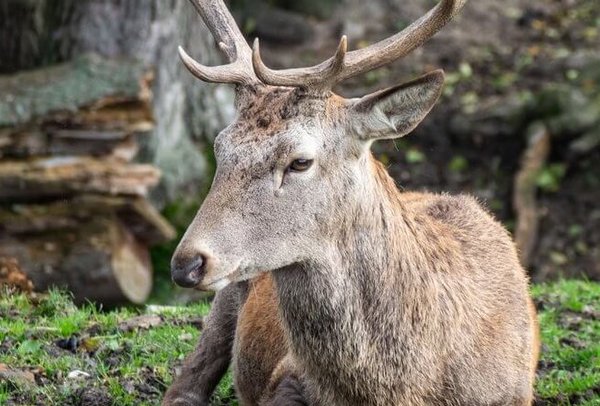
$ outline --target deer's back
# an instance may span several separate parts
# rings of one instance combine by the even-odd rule
[[[471,402],[487,393],[496,393],[500,395],[507,389],[506,396],[514,395],[514,388],[522,387],[523,397],[515,397],[515,404],[528,404],[531,395],[530,390],[537,362],[539,343],[535,311],[528,293],[528,281],[525,271],[519,262],[514,244],[508,232],[473,197],[462,195],[453,196],[422,193],[404,193],[402,203],[430,231],[420,235],[436,235],[435,243],[447,245],[441,248],[434,243],[431,252],[442,250],[446,256],[455,256],[454,260],[448,259],[447,264],[454,264],[438,275],[440,285],[447,287],[445,299],[455,304],[455,317],[462,318],[465,322],[453,324],[456,331],[448,336],[447,348],[454,352],[446,366],[443,385],[461,394],[463,402]],[[451,392],[442,395],[452,398]],[[429,261],[437,261],[433,256]]]

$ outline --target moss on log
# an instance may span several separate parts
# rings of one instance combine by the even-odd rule
[[[68,63],[0,77],[0,127],[14,127],[55,112],[68,111],[74,112],[83,107],[88,106],[107,98],[140,99],[140,94],[145,88],[142,79],[148,71],[141,62],[125,59],[120,60],[104,58],[91,54],[76,59]]]

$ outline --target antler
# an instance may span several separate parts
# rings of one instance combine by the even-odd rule
[[[319,91],[328,91],[336,84],[349,78],[385,65],[405,56],[423,44],[451,20],[463,7],[467,0],[442,0],[439,4],[418,20],[402,31],[393,36],[362,49],[346,53],[347,43],[346,36],[342,37],[336,53],[333,57],[317,65],[311,67],[281,70],[272,70],[265,65],[260,56],[258,40],[255,40],[253,48],[252,59],[254,70],[259,79],[266,84],[278,86],[292,86],[310,88]]]
[[[254,72],[252,65],[252,52],[229,11],[222,0],[190,0],[198,11],[207,26],[218,43],[220,48],[227,57],[229,64],[220,66],[209,67],[201,64],[189,56],[183,48],[179,46],[179,54],[184,64],[193,75],[206,82],[244,84],[258,83],[258,79]]]

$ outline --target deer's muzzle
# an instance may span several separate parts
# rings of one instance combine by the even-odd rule
[[[171,272],[172,280],[178,285],[182,287],[189,288],[195,287],[199,285],[204,277],[206,270],[207,261],[205,256],[200,253],[183,250],[177,250],[174,255],[171,262]]]

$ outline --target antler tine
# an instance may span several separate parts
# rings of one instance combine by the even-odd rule
[[[257,81],[255,77],[252,78],[248,76],[247,66],[239,60],[229,64],[211,67],[206,66],[199,63],[188,55],[184,49],[180,46],[178,49],[179,54],[182,61],[188,70],[196,77],[203,81],[213,83],[250,84]]]
[[[347,37],[343,36],[333,57],[316,66],[305,68],[289,69],[276,71],[269,68],[263,63],[260,55],[259,42],[258,38],[255,39],[252,52],[252,60],[255,73],[263,83],[278,86],[297,86],[326,88],[335,85],[336,77],[344,68],[347,51]]]
[[[448,23],[462,8],[465,4],[467,0],[443,0],[424,16],[399,33],[395,35],[363,49],[348,53],[347,62],[348,67],[343,73],[339,80],[343,80],[388,64],[407,55],[415,49],[422,45]]]
[[[179,46],[179,54],[184,64],[193,75],[206,82],[246,84],[258,83],[258,80],[252,68],[252,52],[231,14],[222,0],[190,0],[199,13],[205,23],[218,43],[221,50],[227,57],[229,64],[211,67],[203,65],[191,58],[183,48]]]
[[[255,40],[252,56],[254,70],[259,79],[267,84],[285,86],[296,86],[326,91],[332,88],[335,84],[352,77],[388,64],[406,55],[423,44],[451,20],[462,8],[467,0],[443,0],[425,15],[405,29],[393,36],[362,49],[346,53],[345,46],[346,40],[344,36],[335,56],[320,64],[311,67],[281,70],[271,70],[264,65],[259,55],[258,42]],[[344,49],[343,53],[339,52],[343,45]]]

